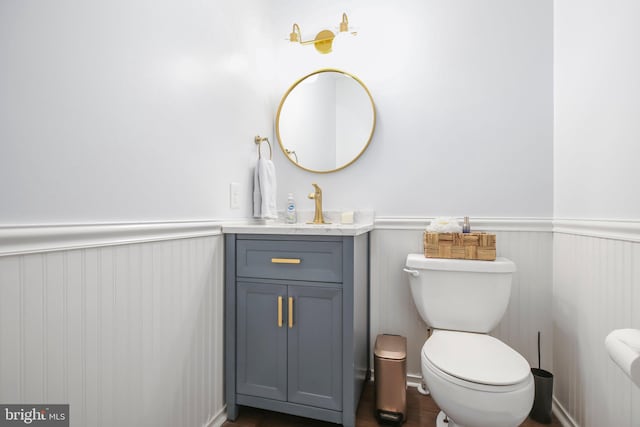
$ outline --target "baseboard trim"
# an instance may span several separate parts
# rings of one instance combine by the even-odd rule
[[[553,222],[551,218],[517,218],[471,218],[471,224],[472,230],[485,231],[519,231],[524,232],[528,231],[539,232],[551,232],[553,229]],[[375,219],[375,230],[424,230],[433,218],[431,217],[379,217]]]
[[[553,396],[552,403],[552,411],[563,427],[578,427],[578,424],[573,419],[562,405],[555,396]]]
[[[227,419],[226,410],[226,405],[224,405],[222,409],[221,409],[214,415],[212,417],[203,427],[218,427],[222,426]]]
[[[187,221],[183,222],[118,223],[67,225],[28,226],[0,227],[0,256],[22,255],[36,253],[138,243],[199,237],[221,235],[220,223],[212,221]]]
[[[634,242],[640,242],[640,221],[628,220],[601,220],[579,219],[555,219],[553,222],[553,229],[554,233],[576,235]]]
[[[411,374],[407,374],[407,385],[411,387],[417,388],[422,382],[422,377],[421,375]]]

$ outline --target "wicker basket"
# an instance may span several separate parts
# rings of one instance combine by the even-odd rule
[[[468,233],[441,233],[424,231],[424,249],[425,257],[433,258],[463,259],[492,261],[496,259],[496,234],[478,232]]]

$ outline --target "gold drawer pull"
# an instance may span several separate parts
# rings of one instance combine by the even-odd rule
[[[277,264],[299,264],[301,263],[301,259],[289,258],[273,258],[272,257],[271,262]]]
[[[293,297],[289,297],[288,300],[288,327],[291,328],[293,327]]]
[[[282,296],[278,296],[278,327],[282,327],[283,326],[282,317],[282,308],[283,298]]]

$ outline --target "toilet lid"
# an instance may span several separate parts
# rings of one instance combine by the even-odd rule
[[[526,379],[530,372],[530,367],[527,361],[517,352],[496,338],[483,334],[454,331],[436,330],[426,342],[422,350],[423,356],[428,358],[431,363],[444,372],[460,379],[486,385],[510,385],[518,383]]]
[[[516,271],[516,266],[514,262],[504,257],[499,257],[492,261],[476,260],[458,259],[436,258],[428,258],[423,254],[408,254],[406,261],[406,266],[412,269],[455,271],[468,272],[493,273],[512,273]]]

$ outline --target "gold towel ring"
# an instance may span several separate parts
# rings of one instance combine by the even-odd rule
[[[269,147],[270,154],[269,158],[271,161],[272,157],[272,147],[270,142],[268,138],[266,137],[261,137],[258,135],[259,136],[255,136],[254,141],[258,146],[257,150],[258,152],[258,158],[261,158],[261,144],[266,141]]]

